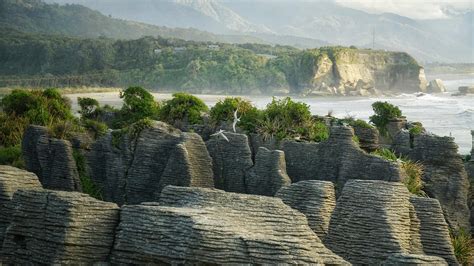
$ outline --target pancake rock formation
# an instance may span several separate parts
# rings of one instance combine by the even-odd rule
[[[415,254],[395,254],[391,256],[381,264],[387,266],[429,266],[436,265],[440,266],[447,265],[449,264],[442,258],[434,256],[421,255]]]
[[[214,189],[168,186],[162,191],[159,203],[147,203],[123,207],[111,260],[113,264],[169,263],[174,264],[222,264],[226,263],[243,264],[313,264],[317,263],[328,264],[347,264],[344,260],[327,249],[308,225],[305,216],[286,205],[278,198],[230,193]]]
[[[2,250],[3,264],[89,264],[106,262],[114,242],[114,231],[118,221],[119,209],[116,204],[99,201],[79,192],[71,192],[44,190],[18,190],[14,195],[12,202],[14,206],[10,224],[6,230]]]
[[[320,239],[324,240],[328,231],[329,223],[336,204],[335,192],[333,183],[328,181],[308,180],[294,183],[289,186],[281,188],[275,196],[281,198],[284,203],[301,212],[307,217],[309,225],[313,231],[317,234]]]

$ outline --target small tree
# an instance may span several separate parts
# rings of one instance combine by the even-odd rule
[[[81,109],[79,112],[83,118],[89,119],[93,119],[97,117],[97,110],[99,110],[99,103],[96,99],[90,98],[84,98],[78,97],[78,103]]]
[[[124,91],[120,93],[120,96],[123,100],[123,105],[120,112],[122,117],[121,122],[126,123],[132,123],[144,118],[154,117],[158,114],[159,106],[152,95],[148,91],[141,87],[129,87]]]
[[[234,113],[237,109],[237,114],[240,118],[239,127],[249,132],[255,132],[255,128],[260,115],[260,113],[256,107],[252,105],[250,101],[247,101],[239,97],[228,97],[223,100],[221,100],[214,105],[210,110],[210,117],[213,123],[217,124],[222,121],[234,121]]]
[[[178,121],[185,121],[191,124],[197,124],[202,123],[202,112],[207,112],[208,108],[204,102],[200,99],[192,95],[185,93],[174,93],[172,99],[165,102],[163,106],[160,111],[160,118],[161,120],[174,125]]]
[[[372,104],[372,108],[373,108],[375,114],[370,117],[370,122],[371,122],[382,132],[386,132],[386,126],[389,122],[390,120],[401,117],[402,116],[402,112],[401,111],[398,107],[391,104],[387,102],[381,102],[379,101]]]

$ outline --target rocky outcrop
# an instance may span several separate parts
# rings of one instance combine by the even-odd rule
[[[410,216],[413,209],[409,201],[410,195],[405,186],[399,182],[394,182],[363,180],[350,180],[346,184],[339,198],[330,222],[328,233],[324,241],[327,247],[351,263],[356,264],[375,265],[383,262],[394,253],[418,253],[420,248],[412,229],[413,223]]]
[[[69,191],[82,191],[81,183],[75,160],[73,156],[73,149],[71,143],[66,140],[50,138],[46,136],[43,136],[38,139],[37,146],[38,159],[41,169],[40,179],[44,188],[51,189]]]
[[[449,264],[442,258],[434,256],[421,255],[415,254],[395,254],[391,256],[381,264],[387,266],[429,266],[436,265],[440,266]]]
[[[260,147],[262,147],[266,148],[270,150],[276,150],[280,148],[279,141],[274,137],[272,137],[268,139],[262,138],[264,137],[258,134],[252,133],[248,135],[249,139],[250,146],[252,153],[252,159],[255,159],[255,157]]]
[[[35,173],[37,175],[41,178],[42,171],[39,160],[38,161],[37,145],[39,138],[43,136],[47,136],[48,134],[47,128],[42,126],[31,125],[26,128],[23,136],[22,143],[22,153],[25,163],[26,169],[31,172]]]
[[[280,189],[275,196],[281,198],[284,203],[301,212],[307,217],[309,226],[317,234],[320,239],[324,240],[328,231],[329,223],[336,204],[335,192],[333,183],[326,181],[309,180],[307,181],[301,181]]]
[[[230,193],[212,189],[168,186],[163,190],[159,203],[146,203],[141,205],[123,206],[111,260],[112,264],[143,264],[147,263],[194,264],[321,264],[346,264],[343,260],[325,247],[307,224],[305,216],[284,204],[280,199],[268,197]]]
[[[399,181],[403,178],[402,173],[398,164],[383,159],[379,157],[368,154],[359,148],[353,141],[353,131],[351,127],[339,126],[333,126],[331,130],[330,136],[328,140],[320,143],[314,143],[290,141],[284,141],[282,145],[282,150],[284,151],[287,164],[287,172],[294,183],[303,180],[321,180],[330,181],[336,184],[336,189],[340,191],[346,181],[352,179]]]
[[[285,155],[283,151],[275,150],[269,150],[263,147],[260,147],[255,159],[255,165],[247,172],[245,180],[246,193],[267,196],[274,196],[280,188],[290,185],[291,181],[286,172],[286,168]]]
[[[458,148],[452,137],[440,137],[435,135],[423,133],[418,135],[412,136],[406,131],[401,131],[395,138],[393,148],[395,152],[407,157],[413,161],[421,162],[424,167],[424,173],[422,179],[424,186],[423,190],[427,193],[428,196],[437,199],[441,204],[446,219],[450,227],[456,230],[460,228],[470,228],[469,220],[470,212],[468,205],[469,184],[467,174],[461,157],[458,153]]]
[[[39,181],[37,176],[33,173],[28,172],[14,167],[4,165],[0,165],[0,243],[4,242],[3,241],[4,233],[10,221],[11,216],[13,211],[10,205],[13,195],[17,190],[22,189],[41,189],[42,187]]]
[[[304,69],[305,75],[297,75],[294,86],[301,92],[305,94],[325,94],[348,95],[364,95],[376,94],[379,92],[403,92],[407,93],[425,91],[427,82],[425,77],[424,70],[411,56],[405,53],[377,51],[345,48],[312,50],[304,52],[304,56],[298,62],[298,66]]]
[[[27,170],[33,172],[38,176],[40,181],[44,188],[50,189],[70,191],[82,191],[82,187],[73,153],[73,149],[71,143],[67,140],[51,138],[48,133],[46,128],[32,125],[27,128],[24,134],[22,145],[22,150],[24,157]]]
[[[446,92],[446,89],[444,85],[442,80],[440,79],[435,79],[430,81],[428,86],[427,87],[427,92],[430,93],[439,93]]]
[[[417,218],[420,222],[420,226],[419,233],[423,250],[426,255],[436,256],[442,258],[451,265],[457,265],[457,261],[455,257],[454,252],[449,233],[449,229],[444,217],[441,207],[438,201],[439,200],[421,197],[411,197],[410,201],[414,207],[415,213]]]
[[[374,127],[370,128],[366,127],[354,126],[354,133],[357,137],[359,141],[359,147],[369,153],[374,151],[378,149],[379,147],[379,134],[378,130]]]
[[[11,222],[5,234],[2,251],[2,257],[3,263],[16,265],[23,264],[89,264],[106,262],[114,242],[114,231],[119,219],[119,210],[116,204],[99,201],[84,194],[73,192],[53,191],[43,190],[19,190],[14,195],[12,203],[13,211]]]
[[[214,181],[215,187],[229,192],[246,193],[245,174],[248,169],[253,166],[252,155],[249,145],[248,139],[246,135],[237,133],[225,132],[224,134],[227,139],[220,135],[213,136],[210,140],[206,142],[209,153],[212,158],[213,165]]]
[[[154,121],[152,125],[134,134],[127,132],[119,131],[111,132],[92,145],[92,150],[87,156],[92,178],[102,189],[104,199],[119,204],[135,204],[148,201],[155,201],[159,196],[161,189],[167,185],[214,187],[211,159],[200,136],[194,133],[185,133],[162,122]]]

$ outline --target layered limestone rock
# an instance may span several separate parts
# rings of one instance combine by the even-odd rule
[[[456,230],[460,228],[470,228],[469,218],[470,212],[468,205],[469,182],[465,168],[461,157],[458,153],[458,147],[452,137],[441,137],[431,134],[422,133],[418,135],[412,136],[406,131],[401,131],[396,137],[392,146],[393,150],[397,153],[407,157],[413,161],[422,163],[424,167],[424,171],[422,179],[424,184],[424,190],[429,197],[439,200],[442,207],[446,219],[450,227]]]
[[[374,127],[370,128],[355,126],[354,129],[354,133],[357,137],[359,141],[359,147],[369,153],[374,151],[378,149],[379,147],[379,134],[378,130]]]
[[[247,172],[245,180],[246,193],[267,196],[274,196],[280,188],[290,185],[291,181],[286,172],[286,168],[285,155],[283,151],[275,150],[269,150],[263,147],[260,147],[255,159],[255,165]]]
[[[114,240],[114,232],[119,219],[119,207],[112,203],[103,202],[92,198],[87,195],[75,192],[70,192],[43,190],[19,190],[14,195],[12,203],[12,210],[11,223],[6,231],[2,251],[2,263],[19,265],[54,264],[90,264],[104,262],[108,260]]]
[[[293,208],[303,213],[307,217],[309,226],[317,234],[320,239],[324,240],[328,231],[329,223],[336,204],[336,200],[333,182],[312,180],[307,181],[301,181],[290,185],[279,190],[276,196],[282,199],[283,202]]]
[[[298,63],[298,67],[305,68],[305,75],[298,75],[293,85],[297,87],[298,91],[308,94],[366,95],[375,94],[378,92],[414,92],[425,91],[427,82],[425,77],[424,70],[411,56],[406,53],[343,48],[323,49],[305,51],[304,56]],[[308,69],[313,70],[308,73]]]
[[[394,253],[416,253],[420,252],[419,242],[412,228],[414,223],[411,218],[413,208],[410,203],[410,195],[406,187],[401,182],[393,182],[366,180],[350,180],[346,184],[339,198],[330,222],[328,233],[324,242],[328,248],[348,261],[354,264],[375,265],[383,262]]]
[[[22,189],[41,189],[42,187],[39,181],[37,176],[33,173],[28,172],[14,167],[4,165],[0,165],[0,243],[4,242],[3,241],[4,233],[6,229],[10,222],[10,218],[12,214],[12,208],[10,205],[13,195],[17,190]]]
[[[220,135],[213,136],[206,143],[209,153],[212,158],[214,178],[214,183],[216,188],[231,192],[246,193],[245,174],[248,169],[253,166],[252,155],[249,145],[248,139],[246,135],[237,133],[225,132],[225,138]]]
[[[434,256],[421,255],[415,254],[395,254],[391,256],[381,264],[387,266],[431,266],[436,265],[440,266],[449,264],[442,258]]]
[[[427,92],[432,93],[439,93],[446,92],[446,89],[444,85],[442,80],[440,79],[435,79],[430,81],[428,86],[427,87]]]
[[[128,132],[111,132],[92,145],[92,150],[87,156],[92,178],[102,189],[104,199],[120,204],[134,204],[149,201],[155,201],[159,196],[161,189],[167,185],[213,187],[214,185],[211,160],[205,145],[200,136],[194,133],[185,133],[162,122],[154,121],[150,127],[142,130],[135,135]]]
[[[414,207],[415,213],[417,218],[420,222],[419,234],[421,238],[421,242],[424,254],[440,257],[442,258],[451,265],[457,265],[457,261],[455,257],[453,248],[449,232],[449,229],[444,217],[443,212],[439,203],[438,200],[429,198],[419,197],[411,197],[410,201]]]
[[[167,186],[162,192],[159,203],[146,203],[141,205],[123,206],[111,260],[111,264],[143,264],[147,263],[192,264],[340,264],[348,264],[324,246],[308,225],[304,215],[284,204],[280,199],[269,197],[231,193],[213,189]]]
[[[331,130],[330,136],[328,140],[320,143],[314,143],[290,141],[284,141],[282,145],[282,150],[284,151],[287,164],[287,172],[294,183],[303,180],[321,180],[330,181],[336,184],[337,190],[341,189],[346,181],[352,179],[379,180],[392,181],[396,182],[403,179],[402,172],[398,164],[391,162],[379,157],[368,154],[359,148],[357,144],[353,142],[353,130],[351,127],[339,126],[333,126]]]
[[[27,170],[35,173],[38,177],[44,188],[50,189],[70,191],[81,191],[82,187],[77,169],[76,163],[73,156],[73,149],[71,144],[68,140],[57,139],[49,137],[46,128],[32,125],[27,128],[24,134],[22,145],[22,150],[24,157]]]

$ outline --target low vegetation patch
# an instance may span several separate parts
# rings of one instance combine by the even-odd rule
[[[411,193],[415,195],[422,196],[426,196],[425,192],[421,189],[423,189],[423,184],[422,179],[424,168],[422,164],[417,162],[414,162],[410,160],[402,160],[401,168],[405,171],[406,175],[407,175],[403,182],[409,191]]]
[[[379,149],[378,149],[371,153],[372,154],[380,157],[390,161],[398,161],[398,158],[394,152],[389,149],[383,148]]]
[[[21,146],[19,145],[15,145],[17,146],[4,147],[0,147],[0,165],[11,165],[15,167],[24,169],[25,168],[25,164],[23,160],[22,155]]]
[[[451,239],[454,250],[454,253],[459,263],[464,266],[472,265],[474,258],[474,242],[469,231],[462,228],[457,231],[451,231]]]
[[[97,186],[87,173],[86,166],[86,160],[84,156],[81,152],[80,150],[74,149],[73,152],[73,157],[76,163],[77,168],[79,175],[82,187],[82,192],[87,194],[97,199],[102,200],[103,200],[102,192],[99,186]]]
[[[210,110],[210,116],[211,120],[215,125],[222,121],[229,122],[234,122],[234,112],[237,111],[237,116],[241,119],[237,126],[248,132],[255,132],[258,121],[260,119],[261,113],[256,107],[252,105],[250,101],[245,100],[239,97],[229,97],[216,103]]]

